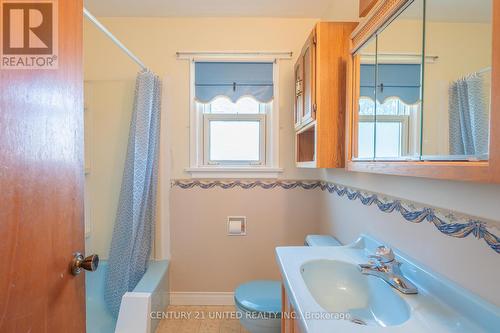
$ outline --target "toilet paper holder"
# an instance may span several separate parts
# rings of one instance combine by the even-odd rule
[[[227,232],[229,236],[242,236],[246,235],[246,220],[247,220],[245,216],[228,216],[227,221]]]

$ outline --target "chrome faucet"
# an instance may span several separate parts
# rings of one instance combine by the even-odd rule
[[[369,255],[370,260],[368,264],[360,264],[359,266],[362,274],[377,276],[402,293],[407,294],[417,294],[418,292],[417,287],[402,275],[400,268],[401,263],[396,260],[392,249],[384,246],[379,246],[376,251],[376,255]]]

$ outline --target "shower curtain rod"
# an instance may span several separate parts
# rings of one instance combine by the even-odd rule
[[[132,60],[140,66],[143,71],[148,69],[144,63],[134,54],[119,40],[100,22],[98,21],[96,17],[91,14],[85,7],[83,11],[85,17],[89,19],[92,23],[108,37],[110,38],[112,42],[125,52]]]
[[[482,69],[478,71],[477,70],[477,74],[482,74],[488,72],[490,72],[492,69],[492,67],[486,67]]]

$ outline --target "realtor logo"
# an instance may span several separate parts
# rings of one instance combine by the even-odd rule
[[[58,38],[57,34],[58,30],[57,19],[57,0],[0,0],[1,35],[0,64],[0,69],[56,69],[58,64]]]

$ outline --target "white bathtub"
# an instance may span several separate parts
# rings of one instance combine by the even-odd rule
[[[154,311],[163,311],[168,304],[169,300],[168,287],[168,261],[152,261],[149,266],[147,271],[144,276],[133,291],[123,296],[118,319],[114,318],[108,310],[105,304],[104,297],[104,280],[108,265],[107,261],[100,261],[97,272],[86,273],[86,301],[87,323],[87,333],[114,333],[126,333],[130,332],[137,333],[150,333],[154,332],[158,324],[158,320],[151,320],[150,313]]]

